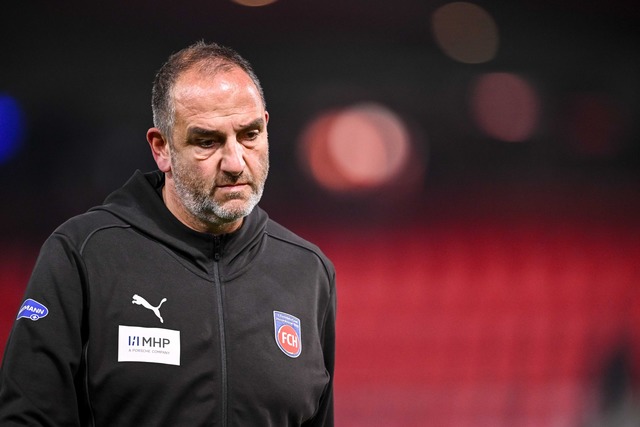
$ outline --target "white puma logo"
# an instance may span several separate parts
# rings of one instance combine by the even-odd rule
[[[163,319],[160,314],[159,310],[162,304],[168,300],[165,298],[163,298],[160,303],[157,307],[155,307],[148,303],[144,298],[139,296],[140,295],[134,294],[132,303],[135,304],[141,305],[146,308],[154,312],[155,315],[160,319],[161,323],[163,323]]]

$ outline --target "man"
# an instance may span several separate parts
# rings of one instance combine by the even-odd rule
[[[259,81],[247,61],[228,48],[200,42],[171,56],[155,78],[152,97],[154,126],[146,135],[159,170],[148,174],[137,173],[102,204],[60,226],[44,244],[29,283],[4,355],[0,387],[0,425],[95,426],[333,426],[333,377],[335,329],[335,271],[329,260],[315,247],[269,219],[258,206],[269,169],[267,127],[269,117]]]

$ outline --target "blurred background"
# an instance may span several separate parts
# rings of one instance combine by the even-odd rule
[[[337,266],[339,291],[338,336],[335,401],[338,426],[623,426],[640,425],[640,8],[635,1],[586,2],[575,0],[470,1],[398,0],[264,0],[47,2],[27,1],[6,3],[0,14],[0,255],[0,349],[4,346],[41,243],[61,222],[98,204],[136,170],[155,169],[144,135],[151,125],[150,90],[155,72],[170,54],[201,38],[232,46],[252,62],[267,94],[272,167],[262,206],[279,222],[320,245]]]

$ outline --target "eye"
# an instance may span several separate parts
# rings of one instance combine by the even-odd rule
[[[257,130],[251,130],[253,131],[249,131],[245,134],[245,138],[249,140],[254,140],[259,136],[260,132]]]
[[[212,140],[200,140],[198,141],[197,141],[196,145],[201,148],[210,148],[214,147],[217,143],[216,141]]]

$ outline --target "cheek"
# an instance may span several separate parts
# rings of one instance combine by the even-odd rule
[[[269,168],[269,157],[268,148],[263,150],[258,150],[251,153],[247,161],[250,166],[252,172],[257,175],[266,175]]]
[[[214,167],[209,160],[202,160],[204,161],[188,159],[178,156],[173,158],[173,167],[174,171],[184,177],[188,177],[192,181],[199,181],[208,179],[210,177],[215,175]]]
[[[205,189],[207,189],[211,187],[215,181],[215,173],[208,168],[200,166],[195,166],[190,169],[188,173],[189,173],[190,181],[194,183],[198,187]]]
[[[218,172],[217,163],[209,160],[209,161],[200,162],[194,166],[193,170],[196,175],[202,180],[208,182],[214,181],[216,177]]]

